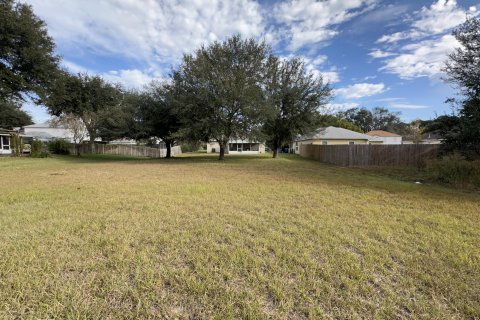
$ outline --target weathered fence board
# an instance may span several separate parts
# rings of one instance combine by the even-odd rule
[[[166,156],[166,149],[154,148],[144,146],[128,145],[100,144],[94,144],[93,147],[89,144],[81,144],[77,146],[82,154],[108,154],[141,157],[161,158]],[[172,156],[176,155],[181,154],[181,146],[175,146],[171,148],[171,152]],[[72,145],[70,150],[72,154],[76,153],[74,146]]]
[[[424,164],[426,160],[433,158],[438,154],[439,145],[432,145],[411,144],[407,145],[300,145],[300,156],[322,162],[343,166],[420,166]]]

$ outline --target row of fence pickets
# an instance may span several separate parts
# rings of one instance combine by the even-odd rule
[[[82,154],[104,154],[117,155],[138,157],[142,157],[161,158],[166,156],[167,149],[154,148],[145,146],[127,145],[101,144],[94,144],[93,147],[89,144],[82,144],[77,146]],[[174,156],[182,153],[180,146],[173,146],[171,149],[171,155]],[[76,153],[74,145],[72,144],[70,152],[74,155]]]
[[[400,145],[300,145],[300,156],[318,161],[347,167],[360,166],[421,166],[425,164],[428,159],[434,158],[438,155],[439,149],[439,145],[405,144]]]

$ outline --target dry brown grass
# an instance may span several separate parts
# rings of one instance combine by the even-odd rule
[[[294,157],[271,159],[264,157],[230,157],[224,162],[204,156],[169,160],[122,161],[118,158],[94,158],[0,159],[0,296],[0,318],[214,318],[219,319],[240,318],[309,319],[327,318],[394,318],[455,319],[480,317],[480,195],[441,187],[398,180],[369,171],[328,166]]]

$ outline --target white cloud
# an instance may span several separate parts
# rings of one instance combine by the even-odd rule
[[[404,109],[420,109],[431,108],[428,106],[422,105],[408,104],[400,103],[396,103],[398,104],[394,104],[390,105],[390,107]]]
[[[120,83],[126,88],[134,88],[138,89],[144,86],[153,80],[159,80],[163,79],[160,75],[156,75],[151,72],[146,72],[136,69],[125,69],[123,70],[113,70],[102,74],[102,77],[108,81],[115,83]]]
[[[36,13],[47,22],[50,33],[58,43],[73,50],[84,48],[105,55],[114,54],[118,56],[145,61],[151,64],[160,63],[171,64],[181,57],[182,53],[191,51],[204,43],[239,33],[246,37],[261,37],[264,30],[264,23],[259,4],[252,0],[234,0],[230,1],[212,0],[207,4],[198,0],[164,1],[146,0],[142,1],[122,0],[109,0],[99,1],[93,0],[75,1],[53,0],[26,0],[33,6]]]
[[[413,21],[407,30],[383,36],[377,40],[377,43],[383,43],[387,44],[395,42],[408,40],[412,43],[399,46],[395,56],[388,57],[382,57],[383,50],[373,50],[370,55],[374,57],[386,58],[383,65],[379,70],[398,75],[401,79],[411,79],[419,77],[424,77],[437,78],[442,74],[442,70],[447,57],[459,44],[456,40],[450,33],[451,29],[456,27],[465,21],[468,14],[473,15],[479,15],[475,10],[463,8],[458,5],[456,0],[438,0],[428,7],[424,6],[418,11],[413,14]]]
[[[346,99],[358,99],[382,93],[386,91],[385,85],[382,83],[375,84],[369,83],[356,83],[358,84],[351,85],[347,87],[336,89],[335,92],[340,95]]]
[[[429,7],[422,7],[422,9],[414,13],[414,21],[411,25],[409,30],[398,32],[392,34],[384,35],[377,40],[377,43],[392,43],[408,39],[419,39],[433,35],[438,35],[450,30],[465,21],[467,14],[467,10],[457,6],[457,0],[438,0]],[[476,15],[475,10],[470,10],[470,14]]]
[[[368,9],[373,7],[377,0],[353,0],[331,1],[299,0],[289,0],[291,1],[280,2],[275,5],[273,13],[274,18],[281,27],[278,33],[284,35],[291,51],[295,51],[305,46],[325,41],[331,39],[339,32],[334,28],[338,25],[349,20]]]
[[[406,45],[401,48],[401,54],[389,60],[387,60],[384,66],[379,69],[391,73],[396,74],[403,79],[410,79],[425,76],[432,77],[440,75],[447,56],[458,44],[457,40],[451,35],[446,35],[438,39],[422,41],[418,43]]]
[[[424,32],[428,34],[438,34],[448,30],[458,25],[464,21],[466,16],[466,11],[458,7],[456,0],[439,0],[428,7],[423,7],[419,14],[421,18],[413,23],[413,27],[421,32]]]
[[[376,58],[384,58],[389,57],[395,55],[395,53],[384,51],[377,49],[373,49],[369,54],[371,57]]]
[[[119,83],[124,87],[128,89],[139,89],[153,80],[162,80],[163,78],[160,73],[152,69],[143,70],[133,69],[110,70],[110,71],[99,73],[67,60],[63,60],[62,65],[69,71],[74,74],[81,73],[86,73],[92,75],[96,74],[101,76],[106,80],[112,83]]]

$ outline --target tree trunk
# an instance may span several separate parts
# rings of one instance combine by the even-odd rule
[[[91,136],[90,138],[89,145],[91,154],[95,154],[95,141],[94,137]]]
[[[276,158],[278,157],[278,151],[279,145],[278,143],[274,143],[273,146],[272,150],[273,152],[273,156],[271,157]]]
[[[278,148],[274,148],[273,151],[273,156],[271,157],[276,158],[278,157]]]
[[[221,143],[220,146],[220,150],[219,159],[217,160],[222,161],[224,160],[225,150],[225,143]]]
[[[166,158],[171,158],[171,146],[172,144],[170,140],[166,140],[165,142],[166,146]]]
[[[76,142],[74,142],[74,149],[77,156],[80,157],[80,145]]]

